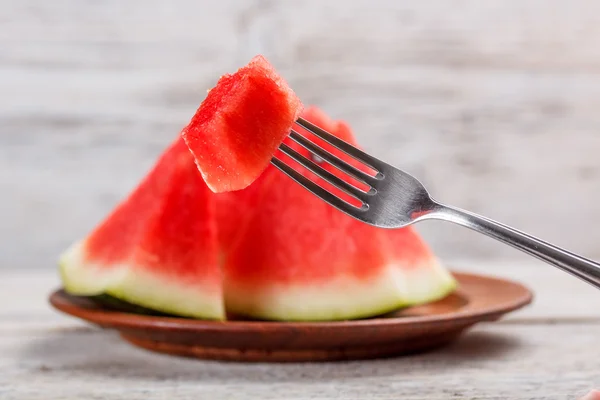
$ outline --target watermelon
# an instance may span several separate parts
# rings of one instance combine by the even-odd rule
[[[276,150],[282,141],[309,158],[309,153],[286,136],[300,111],[300,102],[263,58],[257,57],[235,74],[224,76],[209,94],[190,123],[159,158],[153,168],[134,190],[84,238],[76,242],[62,254],[59,262],[61,276],[66,292],[90,297],[113,308],[141,310],[146,313],[168,314],[193,318],[223,320],[227,314],[270,320],[299,321],[339,320],[372,317],[401,307],[434,301],[451,292],[457,284],[413,228],[384,230],[361,223],[323,202],[268,163],[274,154],[309,178],[341,196],[346,196]],[[311,107],[301,112],[303,117],[348,142],[356,145],[351,129],[345,122],[333,120],[317,108]],[[367,169],[317,138],[309,138],[359,168]],[[332,173],[344,177],[339,171],[318,159],[314,160]],[[300,134],[310,134],[297,126]]]
[[[207,185],[215,192],[222,192],[243,189],[250,185],[263,171],[269,164],[272,157],[283,140],[289,133],[302,108],[300,100],[264,57],[259,55],[255,57],[246,65],[233,74],[228,74],[221,77],[215,87],[211,89],[191,120],[181,133],[190,150],[194,156],[198,167]]]
[[[362,223],[346,215],[322,201],[276,169],[271,165],[251,187],[258,195],[248,196],[239,191],[230,195],[238,197],[239,210],[253,210],[250,216],[246,215],[243,226],[238,225],[238,237],[231,240],[223,265],[225,305],[233,313],[261,319],[302,321],[354,319],[382,314],[405,306],[426,303],[443,297],[455,288],[455,281],[419,236],[411,227],[394,230],[385,230]],[[302,116],[348,142],[356,145],[349,127],[346,123],[333,121],[317,108],[308,108]],[[354,163],[350,158],[323,142],[311,137],[323,147],[349,162]],[[306,176],[324,186],[324,182],[301,167],[296,168]],[[309,153],[289,139],[284,142],[310,158]],[[340,172],[322,161],[320,165],[336,175]],[[294,163],[282,155],[278,154],[289,166]],[[228,221],[224,220],[218,226],[227,226]],[[231,198],[227,202],[234,204]]]
[[[205,319],[223,319],[225,315],[216,225],[214,198],[197,169],[193,158],[183,140],[178,138],[164,153],[150,172],[133,192],[84,239],[77,242],[64,252],[59,261],[62,280],[67,292],[77,295],[96,296],[105,294],[126,302],[165,313]]]

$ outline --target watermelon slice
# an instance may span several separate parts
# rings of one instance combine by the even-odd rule
[[[207,187],[197,169],[193,158],[182,139],[178,138],[160,158],[153,169],[134,191],[85,239],[72,245],[60,258],[60,270],[65,288],[71,294],[93,296],[106,294],[129,303],[170,314],[207,319],[223,319],[225,315],[222,288],[222,276],[218,258],[218,247],[213,194]]]
[[[261,319],[309,321],[351,319],[374,316],[405,306],[426,303],[443,297],[455,288],[455,281],[413,229],[383,230],[359,222],[323,202],[268,163],[282,141],[309,158],[308,152],[286,137],[301,108],[300,102],[264,58],[258,56],[235,74],[224,76],[209,94],[179,138],[165,151],[151,171],[131,194],[84,239],[75,243],[61,255],[60,270],[65,289],[72,294],[89,296],[118,308],[130,303],[140,310],[204,319],[224,319],[227,312]],[[349,126],[341,121],[334,121],[315,107],[304,110],[302,116],[350,143],[356,144]],[[301,173],[340,195],[344,195],[287,158]],[[311,137],[317,143],[360,168],[365,168],[319,139]],[[316,159],[331,173],[344,177],[338,170]],[[298,127],[300,134],[309,134]]]
[[[262,319],[307,321],[351,319],[375,316],[401,307],[429,302],[441,298],[453,290],[455,281],[413,229],[383,230],[358,222],[323,202],[271,166],[247,189],[214,195],[206,186],[184,141],[180,138],[168,148],[145,179],[105,220],[84,239],[71,246],[61,257],[60,266],[63,283],[69,293],[103,299],[108,295],[127,303],[168,314],[205,319],[224,319],[225,312]],[[345,123],[333,121],[316,108],[308,108],[303,117],[355,145],[350,128]],[[286,138],[286,143],[308,157],[308,152]],[[347,156],[321,142],[322,146],[350,162]],[[319,183],[324,183],[297,165],[299,171]],[[332,173],[338,173],[326,163],[321,164]]]
[[[224,75],[203,101],[190,122],[182,131],[182,135],[194,157],[201,173],[208,186],[215,192],[222,192],[243,189],[252,183],[269,164],[270,160],[283,140],[289,133],[302,108],[300,100],[264,57],[256,56],[245,66],[232,75]]]
[[[250,188],[261,194],[248,197],[243,191],[231,193],[232,198],[238,196],[239,210],[251,209],[247,204],[256,205],[250,217],[246,215],[243,228],[238,224],[238,237],[230,240],[223,268],[225,281],[224,289],[226,308],[233,313],[263,319],[286,320],[335,320],[368,317],[388,312],[404,306],[426,303],[443,297],[455,288],[455,281],[413,229],[385,230],[366,225],[342,213],[311,194],[271,165]],[[345,123],[332,121],[317,108],[308,108],[302,116],[352,144],[356,144],[349,128]],[[349,157],[321,141],[323,147],[350,162]],[[286,143],[308,157],[308,152],[287,138]],[[320,184],[325,183],[299,166],[299,171]],[[334,173],[338,170],[323,162],[323,167]],[[221,220],[219,226],[227,226],[232,220]],[[294,164],[288,158],[285,163]]]

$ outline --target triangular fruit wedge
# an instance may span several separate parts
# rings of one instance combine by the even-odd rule
[[[249,63],[234,73],[223,75],[201,104],[190,122],[182,131],[182,135],[194,157],[201,173],[208,186],[215,192],[222,192],[243,189],[255,181],[268,165],[273,155],[283,140],[289,133],[302,108],[300,100],[264,57],[256,55]]]
[[[376,316],[405,306],[425,303],[442,298],[454,289],[456,284],[452,276],[440,263],[413,228],[386,230],[364,224],[344,214],[313,195],[271,165],[250,188],[261,192],[260,196],[244,197],[244,191],[230,193],[239,197],[239,208],[244,209],[244,202],[250,201],[257,206],[229,248],[224,259],[225,297],[226,307],[231,313],[262,319],[310,321],[351,319]],[[355,145],[350,128],[345,123],[332,121],[318,109],[310,108],[304,112],[303,117]],[[296,167],[306,176],[321,184],[321,180],[302,168]],[[341,152],[321,142],[328,150],[350,162]],[[286,143],[307,156],[310,154],[286,138]],[[321,166],[332,172],[336,169],[321,161]],[[278,154],[288,164],[294,164],[290,159]],[[232,222],[221,221],[221,226]]]
[[[152,170],[132,193],[101,223],[84,239],[71,246],[60,258],[60,269],[65,289],[72,294],[89,296],[106,294],[132,304],[171,314],[207,319],[225,319],[222,288],[222,274],[219,266],[217,236],[214,213],[214,196],[204,182],[187,147],[182,139],[178,138],[162,155]]]

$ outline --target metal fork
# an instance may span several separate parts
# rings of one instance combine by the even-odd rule
[[[274,157],[271,163],[298,183],[323,200],[347,214],[365,223],[383,228],[401,228],[425,219],[438,219],[455,223],[492,237],[559,268],[595,286],[600,289],[600,264],[575,254],[503,224],[467,211],[442,204],[434,200],[423,185],[414,177],[358,149],[300,117],[295,123],[346,154],[376,171],[373,176],[349,164],[295,131],[291,131],[290,138],[304,148],[348,175],[369,186],[369,191],[362,190],[326,170],[316,163],[284,144],[279,147],[282,152],[312,172],[359,201],[362,206],[355,206],[328,191],[296,171],[288,165]]]

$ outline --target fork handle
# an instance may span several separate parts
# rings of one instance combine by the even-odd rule
[[[461,225],[496,239],[559,268],[591,284],[600,289],[600,264],[556,246],[508,226],[479,215],[453,207],[438,204],[429,216],[432,218],[441,219]]]

